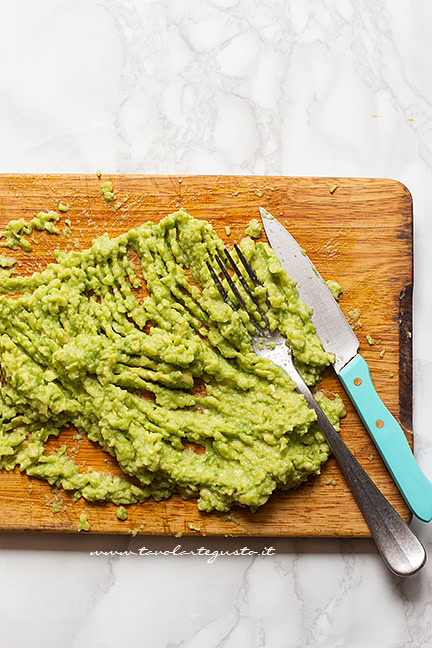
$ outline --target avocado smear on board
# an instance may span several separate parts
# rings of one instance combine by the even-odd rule
[[[253,330],[247,316],[224,303],[214,285],[205,262],[225,247],[208,222],[195,219],[181,209],[156,224],[149,221],[112,240],[107,234],[95,240],[87,251],[56,252],[56,262],[29,277],[11,273],[10,269],[0,270],[0,357],[1,371],[0,468],[17,468],[92,501],[111,501],[120,506],[143,501],[151,496],[158,501],[178,492],[184,498],[196,497],[201,511],[228,511],[234,503],[255,509],[265,503],[275,488],[293,488],[319,471],[330,450],[315,421],[316,417],[283,370],[254,354],[250,343]],[[268,314],[272,327],[278,326],[290,343],[299,371],[311,387],[330,361],[315,334],[309,310],[299,299],[295,286],[268,245],[246,236],[239,245],[269,293],[271,310]],[[72,425],[116,459],[125,477],[88,470],[78,465],[65,446],[53,452],[45,448],[49,437]],[[54,232],[57,219],[52,212],[27,226],[23,223],[2,233],[6,247],[30,249],[24,237],[34,227]],[[345,412],[340,397],[329,398],[317,391],[318,401],[335,427]],[[256,292],[266,310],[265,296]]]

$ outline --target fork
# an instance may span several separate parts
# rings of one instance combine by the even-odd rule
[[[417,573],[426,563],[426,553],[423,545],[376,486],[343,441],[333,426],[298,372],[294,364],[292,354],[286,339],[276,327],[272,330],[264,309],[255,294],[257,287],[264,297],[267,310],[271,309],[268,293],[238,245],[234,243],[234,250],[246,273],[244,274],[228,249],[224,248],[225,261],[218,252],[214,256],[219,271],[207,260],[207,266],[211,276],[223,300],[234,310],[244,310],[256,332],[251,337],[252,348],[257,355],[271,361],[285,371],[294,382],[297,390],[305,399],[309,407],[315,411],[318,423],[354,495],[382,558],[389,569],[397,576],[407,576]],[[257,319],[246,305],[240,286],[255,306]],[[219,277],[221,273],[236,301],[233,301]],[[230,267],[239,281],[237,286],[229,271]]]

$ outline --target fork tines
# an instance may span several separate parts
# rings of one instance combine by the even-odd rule
[[[223,276],[226,280],[239,305],[248,315],[250,320],[258,332],[263,332],[263,328],[269,329],[269,322],[258,301],[251,289],[244,275],[228,250],[225,247],[224,252],[229,264],[238,278],[243,288],[251,300],[254,304],[262,321],[258,324],[248,309],[244,300],[228,271],[227,265],[218,253],[215,254],[215,259]],[[234,244],[234,248],[252,283],[256,286],[263,287],[263,284],[259,279],[237,244]],[[207,260],[206,262],[211,276],[223,300],[233,307],[233,303],[213,267]],[[269,308],[270,306],[267,291],[265,291],[266,301]]]

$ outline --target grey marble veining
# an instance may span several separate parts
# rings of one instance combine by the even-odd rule
[[[425,0],[326,0],[170,0],[45,0],[41,3],[1,1],[0,40],[0,172],[90,172],[228,173],[379,176],[396,177],[411,189],[415,207],[414,418],[417,458],[432,478],[432,346],[430,342],[432,245],[432,133],[431,34],[432,6]],[[402,582],[386,571],[370,541],[272,539],[274,557],[221,557],[211,564],[198,557],[90,557],[89,550],[136,550],[141,546],[170,549],[180,542],[174,539],[13,536],[0,536],[0,615],[3,645],[54,648],[149,646],[156,648],[310,648],[428,648],[432,643],[432,560],[420,574]],[[204,539],[212,549],[248,546],[260,550],[267,540]],[[432,556],[432,529],[416,521],[412,524]],[[198,547],[199,539],[180,539],[184,550]]]

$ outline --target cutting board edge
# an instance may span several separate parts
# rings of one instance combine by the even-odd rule
[[[252,533],[246,533],[240,530],[225,529],[218,531],[198,532],[191,530],[185,530],[180,537],[173,532],[165,533],[146,531],[145,530],[139,531],[134,535],[127,531],[115,530],[93,530],[78,532],[79,531],[65,528],[53,527],[36,528],[23,525],[16,525],[10,528],[2,528],[0,532],[8,534],[20,533],[31,534],[58,534],[62,536],[69,535],[76,537],[78,535],[83,536],[104,536],[155,537],[171,537],[179,540],[183,537],[194,538],[203,538],[207,537],[212,538],[224,537],[247,538],[318,538],[353,539],[362,538],[371,539],[371,534],[367,529],[361,530],[356,529],[340,533],[332,532],[320,532],[319,535],[315,532],[294,532],[289,535],[285,535],[269,532],[265,530]],[[408,514],[399,512],[403,520],[409,525],[413,517],[412,513]]]

